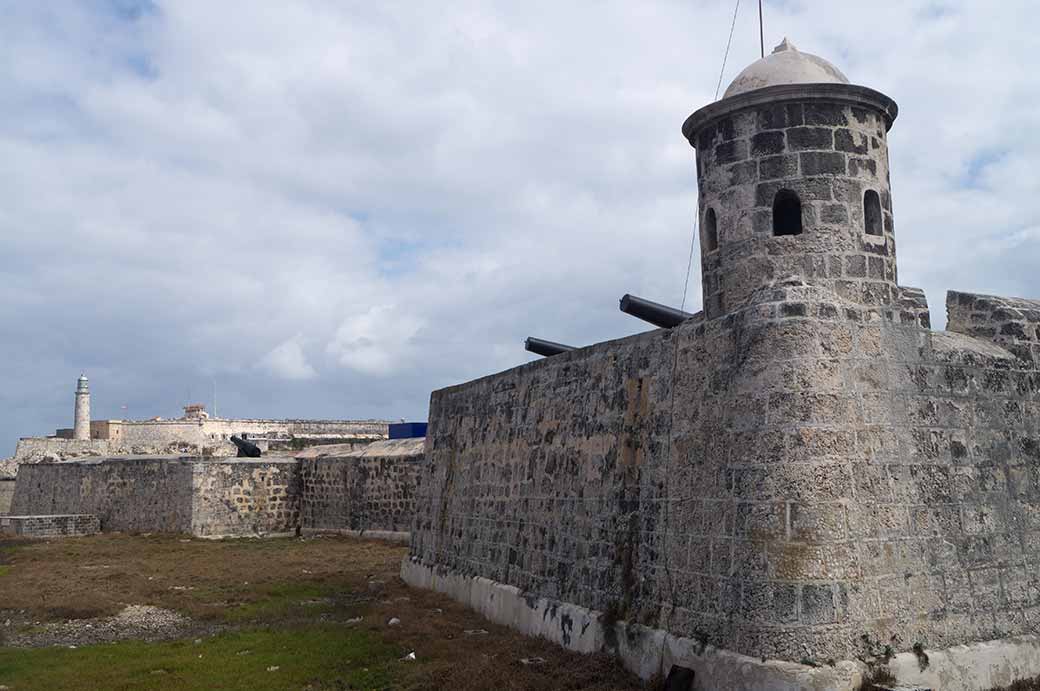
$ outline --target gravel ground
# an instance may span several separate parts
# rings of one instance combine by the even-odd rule
[[[13,624],[23,624],[15,627],[16,631],[5,635],[5,645],[20,647],[35,647],[60,646],[73,647],[120,640],[135,640],[154,641],[210,634],[220,627],[201,625],[174,611],[147,605],[130,605],[114,616],[89,619],[72,619],[61,622],[39,623],[9,618],[2,622],[9,632]]]

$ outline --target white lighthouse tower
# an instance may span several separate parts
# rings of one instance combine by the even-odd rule
[[[78,380],[77,387],[75,393],[75,405],[73,439],[80,440],[88,440],[91,438],[90,429],[90,397],[88,385],[88,380],[85,375],[81,375]]]

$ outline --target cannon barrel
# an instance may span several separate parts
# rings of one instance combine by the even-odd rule
[[[620,299],[620,310],[624,312],[662,328],[671,328],[696,315],[628,294]]]
[[[238,449],[238,457],[243,458],[257,458],[261,457],[261,451],[259,447],[252,443],[236,436],[231,436],[230,441],[235,444]]]
[[[532,337],[528,337],[525,341],[525,350],[543,356],[547,357],[575,350],[573,346],[558,343]]]

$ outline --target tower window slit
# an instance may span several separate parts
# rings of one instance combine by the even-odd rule
[[[706,252],[712,252],[718,249],[718,244],[717,217],[714,210],[709,208],[705,216],[704,222],[703,245]]]
[[[790,190],[782,189],[775,196],[773,204],[773,236],[782,236],[799,235],[803,232],[801,203],[796,193]]]
[[[883,235],[883,219],[880,200],[878,193],[873,190],[867,190],[864,194],[864,229],[867,234],[872,235],[879,236]]]

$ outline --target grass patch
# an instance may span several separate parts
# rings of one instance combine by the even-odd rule
[[[263,587],[253,594],[261,599],[226,609],[223,618],[230,623],[257,622],[267,622],[294,619],[302,615],[310,616],[332,610],[332,589],[313,584],[301,583],[278,583]]]
[[[274,691],[289,689],[389,689],[402,653],[399,647],[381,641],[377,634],[364,630],[332,626],[316,626],[295,630],[260,629],[227,634],[205,639],[198,646],[191,641],[148,643],[132,641],[77,648],[0,649],[0,682],[20,691],[39,690],[56,691],[92,688],[124,691],[157,689],[184,691],[208,689]]]
[[[10,566],[2,565],[0,565],[0,577],[6,575],[10,572],[11,568]]]
[[[102,534],[73,540],[0,541],[0,563],[13,567],[0,583],[0,619],[12,617],[11,634],[22,634],[35,622],[64,624],[68,619],[119,614],[129,604],[157,606],[189,616],[201,632],[223,631],[217,637],[192,632],[187,641],[135,641],[93,645],[94,634],[59,633],[63,645],[76,644],[79,648],[3,648],[4,627],[0,627],[0,684],[15,689],[112,689],[119,691],[142,689],[285,689],[303,691],[392,688],[398,691],[575,691],[645,691],[646,687],[607,655],[577,655],[542,639],[526,637],[497,625],[438,593],[408,588],[398,578],[406,547],[340,536],[294,539],[208,541],[179,536]],[[399,658],[414,650],[416,661],[400,662]],[[465,635],[472,629],[487,629],[488,635]],[[524,664],[523,659],[541,658],[544,662]],[[396,616],[401,623],[391,627],[386,623]],[[349,626],[335,623],[362,618]],[[191,644],[201,634],[203,644]]]

